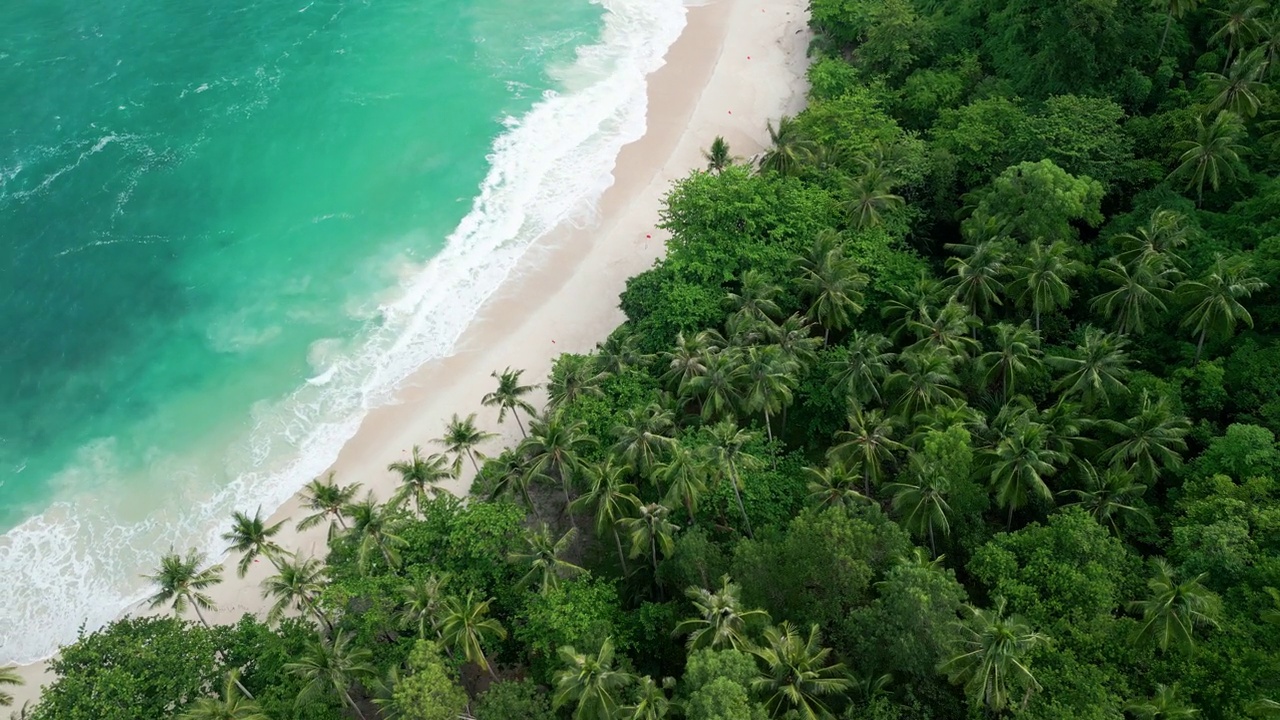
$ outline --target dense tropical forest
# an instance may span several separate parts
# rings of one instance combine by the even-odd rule
[[[203,623],[208,588],[224,573],[196,554],[172,555],[157,570],[155,603],[175,616],[124,619],[65,648],[40,705],[20,712],[40,720],[262,719],[719,720],[846,718],[1229,719],[1280,712],[1280,298],[1280,102],[1280,9],[1259,0],[813,0],[814,50],[809,109],[771,125],[773,147],[748,162],[718,140],[708,149],[708,167],[673,186],[662,221],[673,235],[666,259],[630,281],[620,303],[628,319],[592,356],[562,355],[546,384],[547,407],[532,407],[533,382],[511,368],[495,374],[495,389],[395,469],[405,480],[394,499],[368,496],[355,478],[323,478],[309,485],[310,525],[329,527],[328,558],[291,557],[260,517],[238,516],[227,538],[240,572],[259,557],[277,566],[262,592],[277,602],[268,618],[219,627]],[[527,439],[494,457],[482,457],[472,411],[498,413]],[[466,464],[480,474],[465,502],[435,488]]]

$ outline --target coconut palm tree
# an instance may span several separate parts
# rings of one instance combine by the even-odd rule
[[[15,667],[0,667],[0,686],[20,686],[26,683],[17,672]],[[5,692],[0,691],[0,706],[11,706],[14,701],[13,696]]]
[[[745,446],[758,439],[758,433],[740,429],[731,419],[710,427],[707,452],[712,465],[720,471],[727,471],[744,523],[748,537],[754,537],[742,498],[741,470],[752,471],[760,468],[762,463],[758,458],[745,451]]]
[[[498,421],[500,425],[504,420],[508,409],[516,421],[524,437],[528,437],[518,414],[522,411],[531,416],[535,414],[535,408],[523,398],[535,390],[539,385],[521,385],[520,380],[524,369],[513,370],[508,366],[500,375],[496,370],[490,375],[499,381],[496,390],[485,395],[482,399],[482,405],[486,407],[499,407]]]
[[[634,558],[643,555],[649,557],[656,581],[657,577],[659,556],[670,556],[674,551],[674,535],[680,528],[668,519],[670,509],[656,502],[637,507],[637,516],[622,519],[621,525],[628,534],[631,546],[629,557]]]
[[[999,598],[991,611],[966,606],[970,621],[962,625],[964,636],[954,655],[940,665],[939,670],[948,676],[952,683],[962,684],[971,703],[985,705],[992,713],[999,713],[1010,706],[1013,693],[1024,690],[1021,702],[1024,708],[1032,693],[1042,688],[1030,669],[1029,655],[1037,647],[1048,642],[1048,637],[1033,631],[1025,621],[1016,616],[1005,617],[1005,599]]]
[[[937,280],[923,274],[909,286],[892,288],[893,298],[885,302],[881,310],[881,315],[891,329],[890,336],[894,341],[901,341],[904,337],[915,334],[915,328],[920,324],[926,322],[925,318],[931,318],[938,303],[946,298],[945,287]],[[968,330],[967,326],[960,330],[962,334]]]
[[[867,168],[859,177],[848,180],[846,188],[850,198],[846,206],[847,213],[854,228],[860,230],[876,227],[883,223],[885,215],[906,205],[903,197],[892,192],[895,182],[892,176],[877,168]]]
[[[623,691],[636,680],[635,676],[614,668],[614,646],[612,637],[606,637],[597,653],[593,654],[579,652],[572,646],[562,646],[558,652],[563,668],[556,673],[553,704],[556,709],[572,705],[571,717],[575,720],[618,720]]]
[[[890,340],[882,335],[854,330],[845,345],[830,356],[829,366],[832,371],[831,375],[841,395],[860,405],[871,403],[881,404],[880,388],[889,374],[890,365],[896,357],[895,353],[886,351],[892,346]]]
[[[758,609],[745,610],[741,606],[740,587],[730,581],[728,574],[721,576],[719,591],[713,592],[696,586],[687,588],[685,594],[697,612],[696,617],[686,619],[677,625],[673,634],[677,636],[688,634],[687,647],[690,652],[705,648],[715,649],[727,646],[740,651],[749,651],[752,644],[746,633],[747,623],[758,618],[768,623],[769,615],[766,611]]]
[[[918,351],[941,350],[956,358],[968,358],[971,352],[981,348],[973,334],[982,322],[964,306],[952,299],[940,308],[925,307],[916,319],[908,321],[908,327],[916,336],[918,340],[907,349]]]
[[[1083,264],[1068,257],[1069,247],[1065,241],[1056,241],[1047,245],[1036,239],[1029,245],[1026,257],[1009,269],[1011,277],[1007,287],[1008,294],[1017,302],[1032,309],[1036,332],[1041,330],[1041,314],[1068,306],[1072,292],[1067,282],[1083,269]]]
[[[508,561],[520,565],[528,565],[529,569],[519,582],[518,587],[523,588],[536,585],[539,593],[545,595],[558,587],[560,579],[574,576],[586,571],[581,567],[561,558],[573,544],[577,534],[577,528],[571,528],[557,539],[553,538],[546,523],[541,523],[537,529],[526,531],[525,536],[526,550],[509,554]]]
[[[617,376],[636,366],[642,365],[650,361],[650,356],[643,354],[638,348],[638,338],[627,325],[622,325],[608,336],[604,342],[596,344],[596,368],[603,374]]]
[[[1112,467],[1129,469],[1140,479],[1153,484],[1160,468],[1171,469],[1181,465],[1181,456],[1188,449],[1184,439],[1192,427],[1186,418],[1176,414],[1169,408],[1164,396],[1153,400],[1145,390],[1140,399],[1138,414],[1123,423],[1110,420],[1100,420],[1099,424],[1114,433],[1119,439],[1115,444],[1104,452],[1101,459],[1110,462]]]
[[[770,137],[769,148],[760,159],[759,167],[762,172],[774,172],[786,176],[793,176],[798,174],[802,166],[813,157],[814,143],[803,136],[796,119],[783,115],[775,128],[772,122],[767,123],[767,129]]]
[[[866,411],[856,407],[848,417],[849,430],[836,432],[834,444],[828,452],[829,457],[851,468],[860,468],[863,480],[864,495],[870,498],[872,484],[879,485],[884,473],[896,460],[893,453],[904,449],[903,445],[893,438],[895,423],[878,409]]]
[[[1266,288],[1267,284],[1251,274],[1247,262],[1239,259],[1228,259],[1218,256],[1212,268],[1200,280],[1184,282],[1178,289],[1178,293],[1190,307],[1183,319],[1181,326],[1191,328],[1198,337],[1195,363],[1199,363],[1205,339],[1209,336],[1228,337],[1234,333],[1237,322],[1251,328],[1253,324],[1252,317],[1240,300]]]
[[[833,716],[824,698],[842,698],[854,687],[843,663],[832,662],[829,656],[832,650],[821,646],[817,624],[811,625],[807,637],[801,635],[798,629],[789,622],[785,621],[778,626],[764,630],[764,642],[752,651],[762,663],[761,675],[751,683],[754,689],[765,698],[765,707],[773,717],[778,717],[784,714],[804,720],[816,720]]]
[[[723,136],[716,136],[708,150],[703,151],[703,156],[707,163],[707,170],[718,174],[728,167],[733,164],[733,158],[728,144]]]
[[[587,432],[586,424],[580,420],[570,420],[560,411],[546,418],[538,418],[531,421],[530,436],[520,445],[519,452],[528,458],[528,471],[532,476],[550,482],[560,482],[564,495],[566,512],[570,511],[572,499],[570,489],[582,466],[582,456],[596,444],[595,438]]]
[[[1148,320],[1163,315],[1167,310],[1167,302],[1172,296],[1166,275],[1157,271],[1156,265],[1152,260],[1138,259],[1128,265],[1122,264],[1114,259],[1106,259],[1099,268],[1099,276],[1106,282],[1117,287],[1095,297],[1091,304],[1092,309],[1114,319],[1116,333],[1140,335],[1145,332]]]
[[[477,460],[478,455],[483,458],[475,449],[479,445],[492,438],[497,437],[496,434],[480,430],[475,424],[476,413],[471,413],[465,420],[460,418],[458,414],[454,414],[447,426],[444,436],[436,440],[437,444],[444,446],[447,452],[453,453],[455,457],[453,467],[455,476],[460,473],[463,455],[469,458],[477,475],[481,472]]]
[[[222,582],[222,565],[214,565],[203,570],[199,569],[206,561],[206,555],[192,548],[185,557],[172,552],[163,556],[157,573],[145,577],[157,586],[157,591],[148,598],[148,606],[153,609],[168,603],[179,618],[189,606],[194,608],[201,623],[207,628],[211,627],[201,611],[216,609],[212,598],[203,591]]]
[[[485,468],[497,468],[493,473],[494,484],[488,496],[491,501],[501,497],[511,496],[519,499],[536,519],[541,520],[530,493],[530,488],[536,476],[529,472],[528,460],[521,452],[506,450],[497,459],[487,464]]]
[[[958,381],[952,368],[954,356],[942,349],[927,349],[908,350],[899,355],[900,369],[890,374],[886,380],[885,389],[896,397],[893,409],[902,417],[912,417],[936,407],[952,405],[964,396],[957,386]]]
[[[547,385],[548,395],[547,411],[553,411],[575,402],[580,398],[587,397],[601,398],[605,395],[599,385],[609,376],[597,369],[595,357],[570,354],[563,354],[556,361]]]
[[[260,706],[251,699],[246,699],[239,689],[239,670],[231,670],[226,675],[221,698],[200,698],[195,700],[191,707],[178,716],[178,720],[270,720],[269,716],[263,713]]]
[[[1165,26],[1156,56],[1160,57],[1166,42],[1171,25],[1175,19],[1180,19],[1189,12],[1195,9],[1200,0],[1163,0],[1163,5],[1165,8],[1167,17]]]
[[[473,591],[468,591],[465,597],[453,596],[445,599],[441,612],[439,628],[444,646],[495,677],[495,673],[488,660],[484,648],[485,644],[505,639],[508,633],[496,619],[485,617],[489,614],[490,600],[477,600]]]
[[[591,509],[594,513],[596,535],[601,536],[608,532],[613,535],[623,573],[627,574],[627,563],[618,531],[618,527],[622,519],[635,513],[640,505],[636,486],[626,482],[627,467],[615,464],[611,456],[602,465],[588,466],[584,471],[589,483],[589,490],[573,501],[572,508],[576,513]]]
[[[1265,0],[1235,0],[1225,9],[1212,9],[1213,13],[1221,18],[1221,24],[1209,39],[1211,45],[1226,41],[1228,51],[1223,67],[1226,68],[1231,59],[1238,49],[1255,41],[1263,30],[1262,17],[1268,6]]]
[[[819,508],[838,507],[846,509],[873,501],[857,489],[858,482],[864,478],[861,473],[849,468],[840,460],[833,460],[824,468],[807,467],[803,470],[808,478],[807,486],[809,503]]]
[[[1199,710],[1181,701],[1177,696],[1178,685],[1169,686],[1157,683],[1155,696],[1149,698],[1130,702],[1125,704],[1124,709],[1132,714],[1140,720],[1191,720],[1199,715]]]
[[[1202,118],[1197,118],[1197,131],[1195,140],[1181,141],[1174,146],[1175,150],[1181,151],[1180,164],[1169,177],[1182,176],[1187,178],[1186,189],[1197,188],[1197,205],[1202,204],[1203,190],[1207,182],[1216,192],[1224,180],[1230,181],[1234,180],[1237,168],[1241,163],[1240,155],[1248,150],[1240,141],[1245,134],[1243,124],[1239,116],[1225,110],[1220,112],[1207,127]]]
[[[344,531],[348,529],[343,513],[344,508],[351,503],[361,484],[356,483],[340,488],[334,480],[334,473],[330,473],[325,480],[315,479],[304,487],[301,497],[304,509],[315,511],[298,523],[296,527],[298,531],[305,531],[327,520],[330,522],[328,537],[332,539],[337,533],[338,528]]]
[[[954,298],[968,308],[971,314],[981,317],[989,316],[994,306],[1003,304],[1000,296],[1005,290],[1002,278],[1005,274],[1005,264],[1006,254],[1001,244],[994,240],[987,240],[974,245],[949,243],[945,247],[958,255],[946,258],[946,268],[953,273],[947,284],[952,290]]]
[[[922,459],[921,455],[912,454],[908,473],[903,480],[885,486],[885,491],[892,495],[891,509],[901,517],[901,524],[910,531],[928,537],[933,555],[937,556],[935,531],[948,536],[950,531],[949,518],[952,511],[946,499],[950,486],[950,480],[947,476],[947,469]]]
[[[800,373],[806,372],[817,362],[817,350],[824,342],[819,338],[813,337],[812,324],[803,315],[793,314],[777,324],[765,323],[761,325],[765,342],[778,347],[785,361],[796,365]]]
[[[1258,95],[1263,92],[1267,84],[1261,79],[1268,64],[1264,53],[1266,48],[1259,47],[1239,57],[1231,65],[1227,74],[1208,72],[1202,76],[1201,83],[1206,93],[1213,97],[1205,111],[1210,112],[1225,110],[1243,118],[1253,118],[1257,113],[1263,104]]]
[[[824,334],[824,344],[829,343],[831,330],[841,331],[849,327],[854,316],[862,314],[864,298],[862,291],[868,281],[868,277],[859,271],[855,262],[845,257],[841,249],[835,247],[813,263],[801,260],[802,274],[798,282],[802,297],[810,303],[807,314],[822,326]]]
[[[237,567],[237,576],[243,578],[251,565],[259,555],[267,558],[278,570],[283,557],[289,554],[286,550],[272,539],[284,525],[284,521],[268,526],[261,517],[261,507],[252,518],[239,511],[233,513],[231,529],[222,535],[222,539],[231,544],[227,550],[241,553],[241,559]]]
[[[677,443],[673,446],[669,461],[658,466],[655,478],[660,486],[665,485],[667,489],[663,502],[672,508],[681,505],[685,507],[691,526],[695,521],[695,512],[700,498],[707,489],[705,478],[707,471],[706,460],[692,449],[682,444]]]
[[[262,585],[262,598],[275,600],[267,615],[268,623],[278,623],[288,611],[293,610],[309,612],[332,633],[333,629],[332,621],[318,608],[317,599],[325,585],[326,567],[323,563],[313,558],[297,558],[283,561],[277,573],[265,579]]]
[[[439,623],[442,618],[446,588],[451,577],[450,573],[430,574],[415,573],[410,583],[400,588],[400,594],[403,601],[401,616],[407,625],[416,627],[419,639],[428,639],[428,627],[436,638],[440,637]]]
[[[1075,502],[1065,503],[1063,507],[1078,506],[1085,510],[1101,525],[1107,526],[1119,536],[1120,532],[1117,518],[1150,527],[1152,523],[1150,516],[1134,504],[1145,492],[1147,485],[1136,482],[1129,472],[1110,469],[1100,474],[1090,467],[1086,474],[1087,479],[1086,489],[1068,489],[1058,494],[1078,497]]]
[[[387,466],[388,471],[399,473],[401,477],[401,484],[389,501],[392,506],[403,508],[412,497],[417,512],[421,515],[430,495],[434,497],[445,491],[436,484],[454,478],[456,474],[447,457],[442,454],[434,454],[424,458],[418,445],[413,445],[410,460],[395,461]]]
[[[199,620],[208,630],[211,626],[201,610],[216,610],[215,602],[203,591],[222,582],[222,564],[217,564],[200,571],[206,560],[205,554],[191,548],[185,558],[172,551],[161,558],[161,563],[156,575],[143,576],[157,586],[157,591],[147,599],[149,608],[153,609],[168,603],[177,617],[181,617],[189,605],[194,609]],[[244,695],[253,700],[254,696],[236,679],[235,683]]]
[[[1189,229],[1186,215],[1175,211],[1161,208],[1153,212],[1148,222],[1137,228],[1131,233],[1116,235],[1115,242],[1122,249],[1115,259],[1126,265],[1132,265],[1138,262],[1152,261],[1153,272],[1165,279],[1176,279],[1177,272],[1186,266],[1177,253],[1189,243]],[[1167,275],[1171,270],[1175,272],[1173,276]]]
[[[1128,390],[1125,381],[1129,373],[1129,358],[1126,348],[1129,342],[1122,336],[1086,326],[1082,342],[1075,349],[1076,357],[1050,356],[1045,359],[1047,364],[1066,373],[1055,386],[1063,392],[1063,397],[1079,396],[1089,408],[1102,401],[1109,405],[1113,396],[1127,394]]]
[[[799,384],[798,365],[784,357],[779,346],[770,345],[761,347],[749,347],[742,356],[743,362],[742,379],[743,383],[742,402],[743,409],[749,413],[763,413],[768,439],[773,443],[772,415],[783,410],[793,402],[793,391]]]
[[[361,568],[367,569],[376,551],[381,556],[387,567],[393,569],[400,566],[400,558],[399,549],[408,545],[407,541],[398,534],[401,518],[396,507],[380,505],[370,491],[363,500],[349,506],[347,513],[352,519],[351,539],[356,545],[358,562]]]
[[[339,631],[329,644],[320,638],[313,639],[295,662],[286,663],[283,667],[285,671],[307,682],[297,696],[300,704],[327,695],[335,697],[352,710],[362,720],[368,720],[350,692],[356,684],[376,677],[376,670],[372,662],[372,651],[353,644],[351,634]]]
[[[674,392],[678,392],[683,388],[687,387],[690,380],[706,372],[705,361],[708,355],[719,351],[719,348],[710,348],[703,343],[700,335],[688,340],[683,332],[676,334],[675,349],[662,355],[667,368],[661,379],[666,387]]]
[[[1008,433],[989,454],[989,462],[985,469],[990,473],[989,483],[996,496],[997,505],[1008,510],[1007,526],[1011,528],[1013,515],[1016,510],[1026,506],[1034,497],[1051,502],[1053,494],[1044,480],[1056,473],[1059,465],[1066,461],[1065,455],[1047,447],[1045,426],[1024,415],[1012,425]]]
[[[738,352],[727,350],[705,356],[704,362],[705,370],[703,374],[689,378],[688,382],[682,386],[680,392],[681,396],[697,400],[701,405],[701,413],[704,420],[711,421],[734,418],[734,409],[740,404],[740,388],[742,384],[745,368],[738,358]]]
[[[659,458],[672,448],[675,443],[673,436],[676,429],[674,413],[655,402],[643,408],[632,408],[627,411],[624,421],[614,426],[612,433],[617,440],[612,449],[613,454],[623,460],[642,477],[646,477],[659,462]]]
[[[725,303],[736,316],[754,322],[781,317],[782,311],[776,300],[781,291],[780,287],[770,281],[764,273],[754,269],[749,269],[742,274],[740,292],[736,293],[731,292],[726,294]]]
[[[649,676],[644,676],[638,679],[638,685],[634,693],[635,700],[633,704],[623,707],[621,717],[625,720],[663,720],[671,715],[673,703],[667,696],[667,690],[674,686],[674,678],[665,678],[664,682],[660,685]]]
[[[1208,574],[1203,573],[1192,579],[1179,582],[1173,569],[1163,558],[1155,558],[1151,561],[1156,573],[1148,582],[1150,593],[1148,598],[1131,602],[1130,609],[1143,615],[1134,639],[1141,641],[1153,640],[1163,652],[1172,645],[1189,650],[1194,644],[1194,632],[1197,627],[1209,626],[1216,627],[1221,610],[1221,602],[1217,595],[1207,589],[1201,582]]]
[[[1035,331],[1025,322],[1016,326],[1009,323],[999,323],[992,327],[995,343],[995,349],[980,356],[978,360],[979,367],[988,386],[997,385],[1001,388],[1002,394],[1006,400],[1014,394],[1019,381],[1034,375],[1042,367],[1039,332]]]

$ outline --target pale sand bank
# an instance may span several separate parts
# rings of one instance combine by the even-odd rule
[[[452,356],[425,365],[405,384],[396,404],[371,412],[354,438],[342,450],[333,468],[341,483],[359,482],[385,500],[397,484],[385,465],[406,455],[415,443],[429,448],[454,413],[464,416],[475,411],[480,427],[500,434],[484,449],[494,453],[521,438],[515,423],[496,424],[497,410],[482,407],[479,400],[494,387],[490,372],[508,367],[525,369],[525,382],[542,383],[560,352],[589,352],[624,319],[616,303],[628,277],[648,269],[663,251],[667,234],[656,228],[661,201],[672,182],[705,165],[701,153],[718,134],[724,136],[738,157],[751,157],[762,150],[767,139],[766,122],[802,109],[806,88],[807,0],[717,0],[689,10],[687,26],[667,55],[667,64],[649,78],[647,131],[641,139],[622,150],[614,172],[615,182],[600,201],[597,223],[585,228],[559,228],[533,246],[522,262],[519,276],[509,279],[464,334]],[[225,581],[211,592],[219,609],[208,616],[212,622],[232,623],[245,612],[262,613],[268,605],[260,597],[259,582],[268,575],[269,564],[259,562],[243,580],[234,577],[234,559],[229,559]],[[305,556],[325,553],[325,529],[296,533],[292,523],[303,516],[297,496],[273,515],[272,523],[291,518],[278,538],[283,546]],[[28,685],[15,689],[16,708],[38,696],[39,685],[50,680],[43,662],[18,668]],[[471,477],[466,474],[449,489],[464,496]],[[538,407],[544,398],[540,392],[532,403]]]

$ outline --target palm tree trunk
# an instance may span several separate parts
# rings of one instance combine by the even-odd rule
[[[310,597],[303,593],[302,598],[304,603],[307,607],[327,628],[331,637],[334,633],[334,627],[330,620],[321,612]]]
[[[211,626],[203,615],[198,604],[191,603],[200,621],[207,630],[211,630]],[[233,678],[233,681],[237,688],[243,693],[245,697],[251,700],[255,699],[251,692],[243,686],[238,678]],[[221,651],[217,651],[216,656],[219,661],[223,659]]]
[[[1038,334],[1041,330],[1041,311],[1037,308],[1034,312],[1035,326],[1036,331]]]
[[[624,576],[629,574],[629,572],[618,533],[615,526],[612,531],[619,556],[622,568],[624,572]]]
[[[1197,345],[1196,355],[1195,356],[1194,365],[1199,365],[1203,347],[1207,333],[1207,327],[1202,330]]]
[[[1172,11],[1167,14],[1166,23],[1157,52],[1156,57],[1157,62],[1159,62],[1160,57],[1166,42],[1171,26],[1173,19]]]
[[[477,477],[478,477],[480,473],[480,469],[473,453],[469,448],[467,454],[471,461]]]
[[[1010,503],[1007,516],[1007,530],[1011,531],[1013,514],[1014,512],[1014,504]]]
[[[368,720],[360,709],[358,705],[351,696],[349,690],[343,690],[343,696],[346,702],[356,713],[361,720]]]
[[[527,439],[527,434],[517,411],[513,406],[512,411],[513,416],[516,421],[518,426],[521,431],[523,437]]]
[[[530,496],[527,487],[522,489],[521,493],[528,509],[534,514],[535,520],[540,522],[540,516],[535,505]]]
[[[769,411],[765,409],[764,414],[768,438],[771,446],[774,444],[774,437],[771,425],[771,417]],[[772,469],[777,470],[776,461],[776,454],[771,457]]]
[[[730,465],[730,470],[734,493],[742,515],[746,529],[748,537],[754,539],[754,537],[740,492],[739,487],[739,483],[736,468]]]
[[[208,630],[212,630],[210,625],[203,615],[198,604],[192,602],[192,605],[195,610],[199,620],[204,626]]]
[[[569,490],[569,486],[567,478],[562,473],[562,488],[565,500],[564,514],[570,519],[572,527],[576,528],[576,522],[571,509],[571,500]]]
[[[934,558],[938,557],[937,556],[936,544],[933,524],[930,520],[929,525],[929,535],[932,553]]]
[[[656,535],[652,526],[650,527],[651,559],[654,576],[654,583],[658,590],[660,599],[664,599],[663,589],[658,577],[658,566],[656,544]]]

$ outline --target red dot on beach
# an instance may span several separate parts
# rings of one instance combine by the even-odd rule
[[[646,234],[646,238],[649,239],[651,239],[651,234]]]

